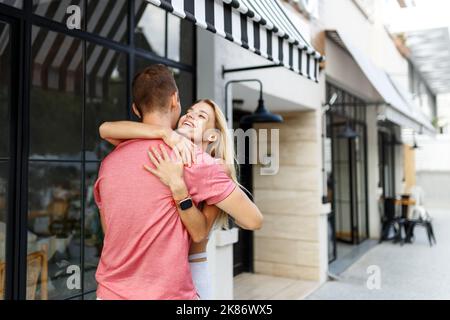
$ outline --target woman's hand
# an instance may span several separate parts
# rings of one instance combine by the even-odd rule
[[[173,149],[178,149],[179,153],[181,156],[182,162],[186,165],[190,167],[195,161],[195,146],[192,141],[173,130],[169,130],[164,133],[163,138],[164,142],[168,145]]]
[[[156,147],[148,151],[148,155],[152,164],[156,167],[154,169],[144,164],[145,169],[160,179],[165,185],[169,187],[176,201],[180,201],[187,198],[189,194],[183,176],[184,170],[184,166],[180,152],[176,147],[173,150],[173,157],[169,156],[165,148],[161,145],[159,151]]]

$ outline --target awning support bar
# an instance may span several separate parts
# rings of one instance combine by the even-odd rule
[[[256,70],[263,69],[275,68],[282,67],[284,66],[280,64],[273,64],[271,65],[265,65],[246,67],[241,68],[225,69],[225,66],[222,66],[222,78],[226,77],[225,76],[225,74],[230,73],[240,72]]]

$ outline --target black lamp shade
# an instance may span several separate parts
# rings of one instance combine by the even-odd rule
[[[358,133],[352,129],[350,125],[347,124],[344,129],[343,131],[338,134],[338,138],[345,139],[355,139],[359,137]]]
[[[264,104],[264,100],[260,99],[259,101],[257,110],[252,114],[247,116],[244,116],[241,120],[241,124],[246,125],[251,125],[255,123],[280,123],[284,122],[284,119],[279,115],[274,114],[268,111]]]

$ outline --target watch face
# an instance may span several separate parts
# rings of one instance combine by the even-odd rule
[[[182,210],[186,210],[190,209],[193,205],[192,201],[191,199],[187,199],[185,200],[180,203],[180,207]]]

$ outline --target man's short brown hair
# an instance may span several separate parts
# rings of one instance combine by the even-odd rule
[[[169,68],[161,64],[156,64],[150,66],[138,73],[136,75],[133,81],[133,85],[132,89],[133,93],[133,102],[141,114],[149,113],[157,111],[162,112],[168,111],[171,96],[178,91],[176,83],[172,73]]]

